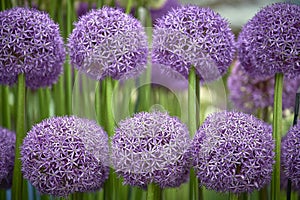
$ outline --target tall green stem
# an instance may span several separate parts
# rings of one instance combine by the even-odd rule
[[[280,148],[281,142],[282,122],[282,99],[283,79],[283,74],[279,73],[275,75],[275,79],[274,98],[274,104],[273,125],[273,138],[275,141],[275,164],[273,172],[272,180],[271,185],[271,199],[274,200],[279,200],[280,198]]]
[[[147,200],[160,200],[161,198],[161,188],[153,183],[152,183],[148,185],[147,192]]]
[[[196,119],[197,119],[196,114],[196,92],[195,94],[196,86],[196,82],[197,78],[196,77],[196,73],[194,68],[193,66],[190,70],[188,80],[189,84],[188,91],[188,118],[190,135],[193,136],[195,133],[197,128],[197,124]],[[198,192],[197,181],[195,177],[195,173],[193,169],[192,169],[190,173],[190,181],[189,194],[189,198],[190,200],[194,200],[198,199]]]
[[[9,96],[9,87],[7,86],[3,86],[2,91],[2,113],[3,111],[2,115],[2,119],[3,123],[2,122],[3,127],[5,127],[9,129],[11,128],[11,118],[10,113]]]
[[[22,186],[22,177],[21,168],[20,151],[20,147],[22,143],[22,141],[25,135],[25,75],[23,74],[19,74],[18,78],[17,93],[17,108],[16,129],[16,138],[15,155],[14,168],[13,175],[12,196],[12,200],[18,200],[23,199],[22,194],[23,187]]]
[[[232,200],[238,200],[238,195],[231,193],[229,195],[229,199]]]

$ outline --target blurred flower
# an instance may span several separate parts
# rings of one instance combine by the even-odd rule
[[[75,24],[75,28],[69,38],[68,43],[72,65],[79,70],[84,72],[94,79],[101,80],[110,75],[114,79],[125,79],[139,75],[146,67],[148,50],[148,44],[146,34],[140,22],[131,16],[124,13],[120,10],[108,7],[105,7],[97,10],[93,10],[86,15],[81,17],[79,21]]]
[[[124,178],[124,183],[133,186],[145,187],[151,183],[157,183],[161,188],[170,187],[177,187],[188,179],[190,165],[189,156],[190,139],[187,127],[175,117],[171,117],[166,113],[157,112],[149,113],[142,112],[134,115],[134,117],[121,121],[118,126],[112,139],[112,151],[111,160],[116,173]]]
[[[285,3],[277,3],[266,7],[259,11],[243,28],[238,39],[238,47],[239,59],[243,68],[252,76],[272,76],[276,73],[284,73],[287,77],[292,78],[298,76],[300,73],[300,17],[300,7],[296,5]]]
[[[75,192],[84,192],[97,190],[103,186],[103,184],[108,177],[109,170],[108,145],[108,137],[104,130],[96,124],[96,122],[72,116],[70,117],[55,117],[47,119],[36,125],[30,130],[25,138],[21,147],[21,152],[22,170],[24,177],[30,181],[41,193],[64,197]]]
[[[12,179],[14,163],[15,155],[15,144],[16,138],[15,133],[4,128],[0,127],[0,188],[2,189],[6,189],[11,187],[12,183]]]
[[[221,192],[230,192],[234,193],[251,192],[262,187],[270,182],[272,173],[272,169],[274,162],[274,142],[272,139],[272,127],[250,115],[238,112],[228,112],[227,111],[212,114],[206,119],[194,137],[191,148],[192,152],[193,164],[201,185],[205,185],[209,189],[215,190]]]
[[[230,75],[227,82],[228,88],[230,92],[230,100],[234,103],[234,107],[244,112],[253,114],[259,109],[268,108],[269,106],[272,107],[274,102],[274,79],[272,76],[266,77],[251,77],[245,72],[241,66],[239,61],[237,61],[234,66]],[[295,101],[295,94],[300,85],[300,79],[298,78],[295,80],[290,80],[285,78],[283,86],[283,102],[282,109],[293,109]]]
[[[297,190],[298,191],[300,191],[300,158],[299,154],[300,150],[300,123],[297,123],[297,125],[293,126],[282,139],[281,148],[281,164],[284,177],[286,178],[282,180],[282,185],[286,186],[287,182],[287,179],[290,179],[292,183],[293,188]]]
[[[163,70],[164,68],[157,64],[152,64],[151,72],[152,74],[151,83],[155,85],[162,86],[174,91],[185,90],[189,89],[188,88],[188,83],[187,81],[182,75],[178,74],[178,76],[168,76],[168,74],[165,74]]]
[[[211,81],[218,78],[226,72],[234,57],[235,50],[234,43],[234,36],[229,27],[228,22],[215,12],[208,8],[202,8],[195,6],[183,6],[171,11],[161,19],[157,20],[157,24],[154,29],[153,36],[153,44],[152,61],[165,66],[170,72],[172,75],[172,70],[180,73],[187,78],[191,67],[194,66],[198,74],[202,81]]]
[[[55,83],[62,71],[62,67],[65,60],[65,51],[62,37],[60,36],[59,27],[54,21],[50,19],[49,15],[43,12],[34,9],[22,8],[14,8],[0,12],[0,38],[0,84],[7,84],[11,85],[16,83],[18,74],[24,73],[26,77],[26,85],[31,88],[35,89],[41,87],[49,86]]]
[[[84,15],[89,11],[89,4],[86,2],[79,2],[77,8],[77,14],[78,18],[79,18]],[[93,3],[91,8],[94,9],[96,9],[96,5],[97,4]]]

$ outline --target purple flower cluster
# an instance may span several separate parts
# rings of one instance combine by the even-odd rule
[[[214,113],[207,117],[205,121],[197,132],[192,143],[192,152],[193,164],[201,185],[205,185],[209,189],[215,190],[221,192],[231,192],[235,193],[250,192],[261,188],[271,181],[272,169],[274,162],[274,142],[272,139],[272,127],[250,115],[238,112],[225,112]]]
[[[202,81],[211,81],[216,79],[226,72],[235,55],[234,36],[227,21],[218,14],[208,8],[203,8],[195,6],[182,6],[169,12],[169,13],[162,18],[158,20],[153,33],[153,43],[152,62],[163,65],[168,69],[171,74],[175,71],[181,73],[186,79],[192,66],[195,67],[197,73]]]
[[[16,83],[18,74],[24,73],[26,77],[26,85],[31,88],[35,89],[41,87],[49,86],[55,83],[62,72],[62,67],[65,60],[65,51],[62,37],[60,36],[59,27],[54,21],[50,19],[49,15],[43,12],[34,9],[22,8],[17,8],[19,7],[0,12],[0,75],[0,84],[6,84],[11,85]]]
[[[109,169],[109,156],[108,137],[104,130],[93,121],[72,116],[70,117],[55,117],[47,119],[36,125],[30,130],[25,138],[21,147],[21,152],[22,170],[24,177],[30,181],[41,193],[64,197],[75,192],[82,192],[93,191],[101,188],[108,177]]]
[[[300,150],[300,123],[298,122],[295,126],[291,127],[287,134],[282,138],[281,149],[281,164],[283,176],[287,179],[281,181],[285,182],[288,179],[290,179],[292,183],[293,188],[297,190],[298,192],[300,189],[300,158],[299,154]]]
[[[69,38],[68,45],[70,54],[71,62],[74,67],[90,76],[92,79],[101,80],[110,75],[114,79],[125,79],[139,75],[146,67],[148,50],[148,44],[146,34],[140,22],[131,16],[124,13],[121,10],[108,7],[104,7],[104,8],[92,11],[81,17],[79,21],[75,24],[75,28]]]
[[[264,77],[251,77],[245,72],[241,66],[239,61],[237,61],[234,66],[231,74],[228,79],[227,83],[230,93],[230,98],[236,108],[244,112],[253,114],[259,109],[267,108],[273,106],[274,98],[274,76]],[[295,93],[300,85],[300,79],[298,78],[292,80],[285,78],[284,81],[282,99],[283,97],[283,102],[282,109],[292,109],[294,105],[295,101]]]
[[[284,73],[287,77],[292,78],[298,76],[300,72],[300,15],[300,6],[286,3],[276,3],[266,7],[259,11],[243,28],[238,39],[238,47],[239,59],[244,69],[252,76],[272,76],[276,73]]]
[[[121,121],[118,126],[112,139],[112,154],[111,156],[112,164],[117,174],[118,174],[124,178],[124,183],[133,186],[145,187],[151,183],[157,183],[161,188],[170,187],[177,187],[188,179],[190,165],[189,156],[190,139],[187,127],[175,117],[171,117],[166,113],[157,112],[149,113],[142,112],[134,115],[134,117]]]
[[[12,183],[12,179],[14,163],[15,155],[15,144],[16,138],[15,133],[4,128],[0,128],[0,187],[1,189],[5,189],[11,187]]]

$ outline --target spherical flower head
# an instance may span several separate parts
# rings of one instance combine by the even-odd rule
[[[228,78],[227,85],[230,92],[230,99],[233,103],[235,107],[241,111],[253,114],[259,109],[263,109],[265,108],[272,107],[274,102],[274,76],[262,77],[251,77],[242,67],[239,61],[236,61],[229,77]],[[282,109],[293,109],[295,101],[295,94],[300,85],[300,78],[293,79],[289,79],[286,77],[284,77],[283,92],[282,96],[283,100]]]
[[[75,28],[70,36],[68,40],[68,44],[72,66],[85,73],[92,78],[97,80],[101,80],[108,76],[118,80],[137,76],[145,69],[147,61],[148,45],[146,34],[140,22],[131,16],[124,13],[121,10],[108,7],[104,7],[104,8],[92,11],[81,17],[79,21],[75,24]]]
[[[283,173],[286,178],[291,180],[293,188],[297,190],[298,191],[300,191],[300,173],[299,169],[300,165],[300,158],[299,154],[300,150],[300,125],[299,120],[298,122],[295,126],[291,127],[289,131],[287,133],[282,139],[281,148],[281,165]]]
[[[25,138],[21,147],[21,156],[23,176],[31,182],[41,193],[48,194],[60,197],[65,197],[74,192],[84,192],[97,190],[103,186],[103,184],[108,177],[109,169],[109,161],[108,154],[109,150],[108,143],[108,137],[104,130],[96,124],[96,122],[80,118],[73,116],[68,117],[55,117],[47,119],[32,127]]]
[[[274,162],[274,142],[272,139],[272,130],[271,126],[258,119],[251,115],[238,112],[232,112],[222,111],[224,112],[215,113],[208,116],[196,134],[191,144],[193,163],[196,173],[201,185],[203,185],[209,189],[215,190],[221,192],[230,192],[235,193],[250,192],[261,188],[271,181],[272,169]]]
[[[297,77],[300,73],[300,14],[300,6],[287,3],[277,3],[265,7],[256,14],[243,28],[238,39],[238,47],[239,59],[244,69],[253,77],[260,76],[272,76],[277,73],[283,73],[290,78]]]
[[[115,135],[112,138],[112,143],[111,148],[112,154],[111,156],[112,164],[117,174],[124,178],[124,183],[133,186],[138,186],[144,188],[150,183],[154,183],[158,185],[162,188],[169,187],[177,187],[188,179],[190,164],[189,155],[190,140],[187,127],[175,117],[171,117],[167,113],[157,112],[149,113],[143,112],[134,115],[133,117],[121,121],[115,131]]]
[[[0,12],[0,39],[0,84],[6,84],[11,85],[16,83],[18,74],[24,73],[26,78],[26,85],[33,89],[49,86],[55,83],[62,72],[62,69],[65,58],[65,51],[62,37],[60,36],[59,27],[54,21],[50,19],[49,15],[43,12],[33,9],[16,7],[11,9]]]
[[[193,66],[196,70],[196,72],[202,81],[211,81],[217,79],[226,72],[234,57],[235,50],[234,43],[234,36],[227,21],[218,14],[208,8],[203,8],[191,5],[175,8],[162,18],[158,20],[153,33],[153,39],[152,62],[164,65],[172,73],[175,71],[181,73],[184,77],[188,78],[189,71]]]
[[[15,133],[4,128],[0,127],[0,147],[1,145],[0,152],[0,188],[2,189],[6,189],[11,187],[12,183],[12,179],[14,163],[15,155],[15,144],[16,138]]]

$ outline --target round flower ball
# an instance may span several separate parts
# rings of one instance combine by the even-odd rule
[[[24,178],[28,179],[31,183],[39,192],[60,197],[65,197],[74,192],[80,192],[95,191],[102,187],[104,182],[108,178],[109,168],[109,160],[108,156],[109,152],[108,139],[106,132],[93,121],[72,116],[68,117],[55,117],[46,119],[32,127],[25,138],[21,147],[21,154],[22,170]]]
[[[238,112],[232,112],[224,111],[209,115],[197,132],[193,139],[191,147],[192,153],[193,165],[200,184],[205,186],[206,188],[220,192],[226,192],[239,193],[246,192],[251,193],[252,191],[260,189],[270,182],[271,178],[275,155],[274,150],[275,145],[272,136],[272,130],[271,126],[258,119],[251,115]]]
[[[190,143],[189,133],[187,128],[178,118],[169,116],[167,113],[157,112],[150,113],[144,112],[135,114],[132,118],[129,118],[121,121],[115,131],[115,135],[112,137],[111,152],[111,158],[112,164],[117,174],[123,177],[124,183],[133,186],[138,186],[144,188],[150,183],[154,183],[158,185],[162,188],[169,187],[177,187],[188,179],[189,175],[190,161],[190,155],[189,151]]]
[[[229,77],[228,78],[227,85],[230,92],[230,99],[238,110],[248,113],[253,114],[259,109],[263,109],[265,108],[272,107],[274,102],[274,76],[262,77],[252,77],[244,71],[239,61],[236,61]],[[300,78],[292,79],[284,78],[283,91],[282,97],[283,99],[282,109],[293,109],[295,102],[295,93],[300,85]]]
[[[300,149],[300,125],[299,120],[298,122],[295,126],[291,127],[289,131],[287,133],[282,139],[281,148],[281,165],[283,173],[286,178],[291,180],[293,188],[297,190],[298,191],[300,191],[300,159],[299,155]]]
[[[0,127],[0,147],[1,145],[0,152],[0,188],[2,189],[6,189],[11,187],[12,183],[12,179],[14,163],[15,155],[15,144],[16,138],[15,133],[7,129]]]
[[[74,29],[68,40],[69,51],[72,65],[77,69],[85,73],[92,78],[97,80],[101,80],[108,76],[118,80],[126,79],[137,76],[146,68],[148,49],[148,44],[146,34],[144,28],[138,20],[118,9],[108,7],[104,7],[101,9],[93,10],[81,17],[79,21],[75,25]]]
[[[33,9],[16,7],[11,9],[0,12],[0,58],[0,84],[11,85],[17,82],[17,78],[19,74],[25,74],[26,80],[26,86],[34,89],[42,87],[50,86],[55,83],[62,72],[63,64],[65,60],[65,52],[63,39],[60,35],[59,26],[51,19],[47,13]]]
[[[300,6],[287,3],[277,3],[267,6],[262,9],[243,27],[238,39],[238,56],[244,69],[252,76],[272,76],[277,73],[284,73],[287,77],[292,78],[298,76],[300,73],[300,15]]]
[[[188,6],[182,6],[169,12],[163,17],[157,20],[153,34],[153,41],[152,62],[163,65],[169,70],[171,74],[175,71],[180,73],[186,78],[188,78],[189,71],[193,66],[196,70],[196,72],[202,81],[211,81],[217,79],[226,72],[234,57],[235,53],[235,47],[234,36],[227,21],[220,16],[220,15],[209,8],[204,8],[196,6],[186,5]]]

